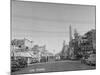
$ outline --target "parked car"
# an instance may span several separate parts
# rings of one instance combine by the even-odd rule
[[[38,58],[33,58],[32,63],[38,63],[38,61],[39,63]]]
[[[20,65],[17,61],[13,60],[15,61],[11,61],[11,72],[13,72],[19,70]]]
[[[24,58],[22,59],[18,59],[18,63],[20,64],[20,68],[26,67],[27,66],[27,62]]]
[[[12,59],[11,62],[11,72],[13,72],[21,69],[22,68],[26,67],[27,66],[27,62],[25,58],[21,58],[16,60]]]
[[[55,56],[55,60],[58,61],[61,59],[60,56]]]
[[[81,62],[89,65],[96,65],[96,54],[90,54],[89,57],[85,58],[84,56],[83,59],[82,58]]]
[[[87,58],[88,60],[89,55],[84,55],[81,59],[81,63],[85,63],[86,61]]]

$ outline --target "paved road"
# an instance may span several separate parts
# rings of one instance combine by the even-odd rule
[[[48,63],[44,63],[34,64],[29,66],[25,68],[20,70],[20,71],[13,72],[12,75],[18,74],[22,74],[35,73],[47,72],[51,72],[64,71],[68,71],[81,70],[86,70],[95,69],[95,66],[91,66],[83,64],[82,65],[80,61],[57,61],[55,62]]]

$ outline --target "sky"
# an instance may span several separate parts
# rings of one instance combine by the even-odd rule
[[[87,5],[88,6],[80,5],[63,4],[51,3],[29,2],[12,0],[11,13],[11,21],[12,39],[21,39],[26,38],[30,40],[34,41],[34,45],[37,44],[41,46],[44,45],[46,45],[46,49],[51,52],[56,53],[60,52],[62,50],[63,44],[64,39],[66,42],[67,45],[69,41],[69,27],[71,24],[72,28],[72,32],[74,32],[74,29],[77,29],[77,32],[81,35],[82,35],[88,31],[95,28],[95,6],[91,6]]]

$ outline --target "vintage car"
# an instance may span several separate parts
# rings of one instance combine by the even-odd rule
[[[21,58],[23,59],[19,59],[17,60],[20,65],[20,68],[26,67],[27,65],[27,60],[24,59],[26,58]]]
[[[11,62],[11,72],[13,72],[21,69],[22,68],[26,67],[27,65],[27,63],[25,59],[23,58],[21,58],[16,60],[12,59]]]
[[[96,65],[96,54],[90,54],[87,58],[83,57],[84,58],[80,61],[83,63],[90,65]]]

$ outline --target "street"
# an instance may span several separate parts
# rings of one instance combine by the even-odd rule
[[[12,72],[12,75],[20,74],[24,74],[35,73],[48,72],[52,72],[65,71],[69,71],[82,70],[87,70],[96,69],[96,67],[95,66],[91,66],[83,64],[82,65],[80,61],[73,61],[67,60],[65,61],[58,61],[50,62],[42,63],[38,63],[30,65],[27,67],[20,70],[21,71]]]

